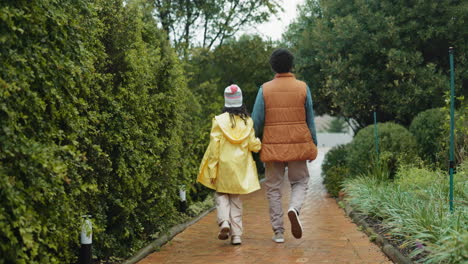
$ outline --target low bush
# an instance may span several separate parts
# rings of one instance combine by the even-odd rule
[[[337,145],[339,146],[332,147],[326,154],[324,158],[324,160],[322,164],[322,173],[326,175],[328,170],[334,167],[346,167],[346,161],[348,153],[348,146],[350,145]]]
[[[347,147],[349,145],[340,145],[332,148],[326,153],[324,160],[322,164],[322,172],[324,179],[324,184],[328,191],[331,196],[337,197],[341,187],[343,181],[349,174],[349,170],[346,165]]]
[[[347,177],[349,174],[349,169],[346,167],[331,167],[327,172],[327,173],[324,178],[324,182],[323,182],[329,194],[333,197],[338,197],[339,193],[343,186],[342,185],[344,181]]]
[[[370,216],[382,219],[382,225],[386,232],[396,237],[404,238],[408,242],[401,245],[411,245],[411,256],[421,260],[425,263],[463,263],[467,262],[468,234],[468,207],[466,203],[468,199],[468,163],[464,162],[459,168],[455,178],[454,191],[455,209],[453,213],[450,212],[448,199],[449,183],[446,173],[425,169],[410,167],[404,167],[399,170],[394,182],[382,181],[368,175],[346,180],[344,184],[348,196],[347,201],[356,209]]]
[[[461,102],[461,104],[455,115],[455,155],[456,164],[460,164],[468,160],[468,99],[465,98],[465,102]]]
[[[349,164],[350,173],[355,176],[368,173],[372,169],[373,164],[377,161],[385,163],[388,168],[390,175],[394,175],[401,164],[419,163],[419,158],[416,149],[416,141],[413,135],[407,129],[400,125],[389,122],[387,123],[378,123],[379,150],[379,159],[376,159],[374,129],[374,125],[368,126],[360,130],[349,145],[348,149],[346,162]]]
[[[418,114],[413,120],[410,126],[409,130],[415,137],[417,144],[418,155],[429,165],[435,168],[447,167],[448,153],[447,142],[448,136],[448,132],[444,125],[446,122],[446,115],[441,108],[436,108],[424,111]]]

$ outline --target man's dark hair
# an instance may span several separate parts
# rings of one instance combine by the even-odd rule
[[[282,48],[275,50],[272,54],[270,58],[270,64],[273,70],[277,73],[285,73],[290,72],[293,66],[294,58],[293,54],[286,49]]]

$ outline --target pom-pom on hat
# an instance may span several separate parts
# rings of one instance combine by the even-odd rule
[[[242,96],[242,92],[239,86],[233,84],[225,88],[224,92],[225,104],[224,106],[227,107],[232,108],[237,107],[241,107],[243,103],[241,102],[243,101]]]

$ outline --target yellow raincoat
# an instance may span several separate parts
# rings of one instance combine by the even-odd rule
[[[246,194],[260,189],[256,166],[252,156],[251,151],[258,152],[261,148],[261,143],[259,139],[255,137],[252,118],[248,118],[247,124],[238,116],[234,116],[236,124],[232,129],[229,113],[224,113],[215,117],[212,122],[212,127],[210,135],[210,142],[201,163],[198,176],[196,180],[209,188],[214,189],[218,192],[236,194]],[[211,179],[216,179],[214,184],[211,183]]]

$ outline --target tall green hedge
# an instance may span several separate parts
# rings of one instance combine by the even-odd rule
[[[151,239],[153,233],[166,231],[179,217],[174,205],[179,187],[189,184],[191,175],[183,174],[184,164],[196,158],[182,155],[182,146],[189,145],[182,131],[189,127],[185,108],[191,95],[185,87],[185,81],[177,57],[150,14],[135,1],[131,1],[124,6],[121,0],[69,1],[37,0],[8,0],[0,2],[0,120],[0,263],[73,263],[76,259],[79,246],[80,215],[87,213],[93,214],[94,223],[93,246],[98,257],[118,256],[126,257]]]

